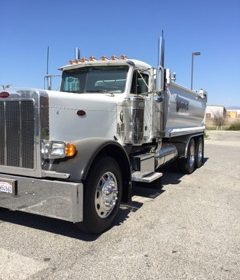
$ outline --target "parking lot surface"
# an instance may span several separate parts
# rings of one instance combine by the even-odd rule
[[[141,279],[219,279],[240,280],[240,132],[208,131],[205,143],[205,165],[190,175],[183,175],[173,171],[164,171],[164,175],[162,180],[163,188],[135,187],[133,201],[131,205],[121,207],[120,215],[115,224],[110,230],[100,235],[90,235],[82,234],[73,224],[53,219],[17,212],[0,209],[0,280],[47,279]]]

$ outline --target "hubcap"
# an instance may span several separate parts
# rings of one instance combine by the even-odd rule
[[[107,172],[103,174],[98,183],[95,195],[95,208],[97,213],[100,218],[105,218],[109,216],[113,210],[115,206],[118,199],[118,185],[117,180],[114,174],[110,172]]]

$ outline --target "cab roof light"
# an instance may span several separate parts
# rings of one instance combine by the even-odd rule
[[[69,64],[74,65],[81,63],[84,63],[90,61],[88,62],[93,62],[98,60],[93,56],[90,56],[88,60],[86,57],[84,57],[80,59],[74,59],[69,61]],[[111,61],[122,60],[126,60],[127,58],[128,57],[124,54],[123,54],[118,58],[117,56],[113,55],[112,55],[110,59],[107,57],[103,55],[104,56],[101,56],[100,60],[102,61],[106,61],[113,60]]]
[[[88,61],[88,59],[84,57],[80,59],[80,62],[84,63]]]
[[[128,57],[124,54],[123,53],[120,57],[121,60],[126,60],[127,58]]]
[[[91,62],[96,60],[97,59],[93,56],[90,56],[89,58],[89,62],[90,60]]]
[[[70,60],[69,63],[72,65],[78,64],[80,61],[77,59],[72,59],[74,60]]]
[[[118,58],[114,55],[112,55],[111,58],[111,60],[117,60]]]
[[[106,61],[109,60],[106,56],[102,56],[101,59],[102,61]]]

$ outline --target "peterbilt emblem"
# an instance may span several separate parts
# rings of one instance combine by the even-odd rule
[[[176,112],[185,112],[189,110],[189,101],[185,99],[178,96],[176,96]]]

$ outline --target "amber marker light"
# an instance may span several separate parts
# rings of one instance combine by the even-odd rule
[[[89,62],[90,60],[91,62],[96,60],[97,59],[93,56],[90,56],[89,58]]]
[[[120,56],[121,61],[122,60],[126,60],[127,58],[127,56],[123,54]]]
[[[84,63],[88,61],[88,59],[84,57],[80,59],[80,62]]]
[[[105,56],[102,56],[101,59],[103,61],[107,61],[109,59]]]
[[[67,143],[65,149],[65,153],[66,157],[73,157],[76,153],[77,152],[76,147],[74,144]]]

